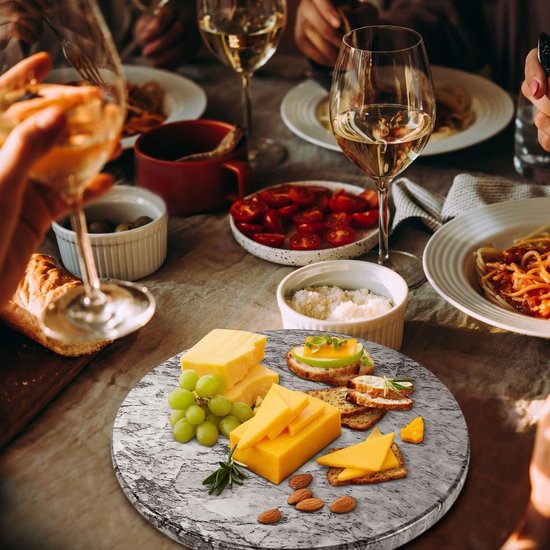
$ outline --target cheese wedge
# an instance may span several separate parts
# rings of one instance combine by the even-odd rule
[[[295,436],[310,423],[322,414],[324,408],[323,403],[321,400],[312,396],[308,396],[309,400],[308,406],[288,425],[288,429],[290,436]]]
[[[260,364],[257,364],[249,369],[244,378],[235,384],[229,389],[227,389],[221,394],[232,402],[244,402],[251,406],[254,406],[258,398],[264,398],[273,383],[277,384],[279,381],[279,374]]]
[[[291,390],[275,383],[272,387],[286,403],[291,411],[291,417],[286,425],[279,424],[279,425],[268,432],[268,438],[272,440],[276,439],[282,431],[286,429],[293,420],[308,406],[309,402],[308,395],[302,392]]]

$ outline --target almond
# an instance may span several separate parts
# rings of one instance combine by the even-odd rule
[[[289,483],[292,488],[296,490],[307,487],[311,483],[313,478],[311,474],[298,474],[289,479]]]
[[[356,507],[356,502],[354,498],[350,496],[341,496],[332,503],[330,507],[330,511],[334,513],[342,514],[350,512]]]
[[[279,522],[281,518],[281,512],[276,508],[274,509],[269,509],[263,512],[258,516],[257,521],[263,524],[273,524]]]
[[[296,504],[296,509],[303,512],[314,512],[321,509],[324,505],[324,501],[319,498],[308,498],[301,501]]]
[[[312,491],[308,488],[302,488],[297,490],[288,497],[287,503],[293,505],[294,505],[305,499],[313,497]]]

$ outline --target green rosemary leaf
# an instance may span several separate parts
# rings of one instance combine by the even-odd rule
[[[243,484],[243,480],[247,478],[246,474],[240,468],[246,468],[246,465],[233,460],[233,456],[236,446],[234,446],[230,451],[226,462],[219,462],[219,468],[203,480],[203,484],[209,487],[209,494],[220,495],[226,487],[232,488],[234,484],[241,485]]]

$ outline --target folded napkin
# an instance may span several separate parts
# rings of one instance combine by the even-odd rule
[[[528,198],[550,196],[550,186],[519,183],[505,178],[483,175],[460,174],[455,177],[452,185],[446,197],[433,194],[406,178],[400,178],[392,184],[392,195],[395,211],[392,226],[392,231],[406,219],[418,218],[429,228],[435,231],[452,218],[481,206],[504,201]]]

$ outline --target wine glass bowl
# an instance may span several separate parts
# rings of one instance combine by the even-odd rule
[[[378,191],[380,210],[378,263],[391,267],[404,276],[410,286],[416,286],[424,278],[420,260],[412,255],[388,250],[389,219],[389,193],[391,182],[417,158],[431,136],[435,119],[435,100],[429,63],[421,36],[413,30],[400,27],[382,25],[355,29],[344,36],[334,72],[329,101],[331,128],[338,144],[348,158],[375,182]]]

